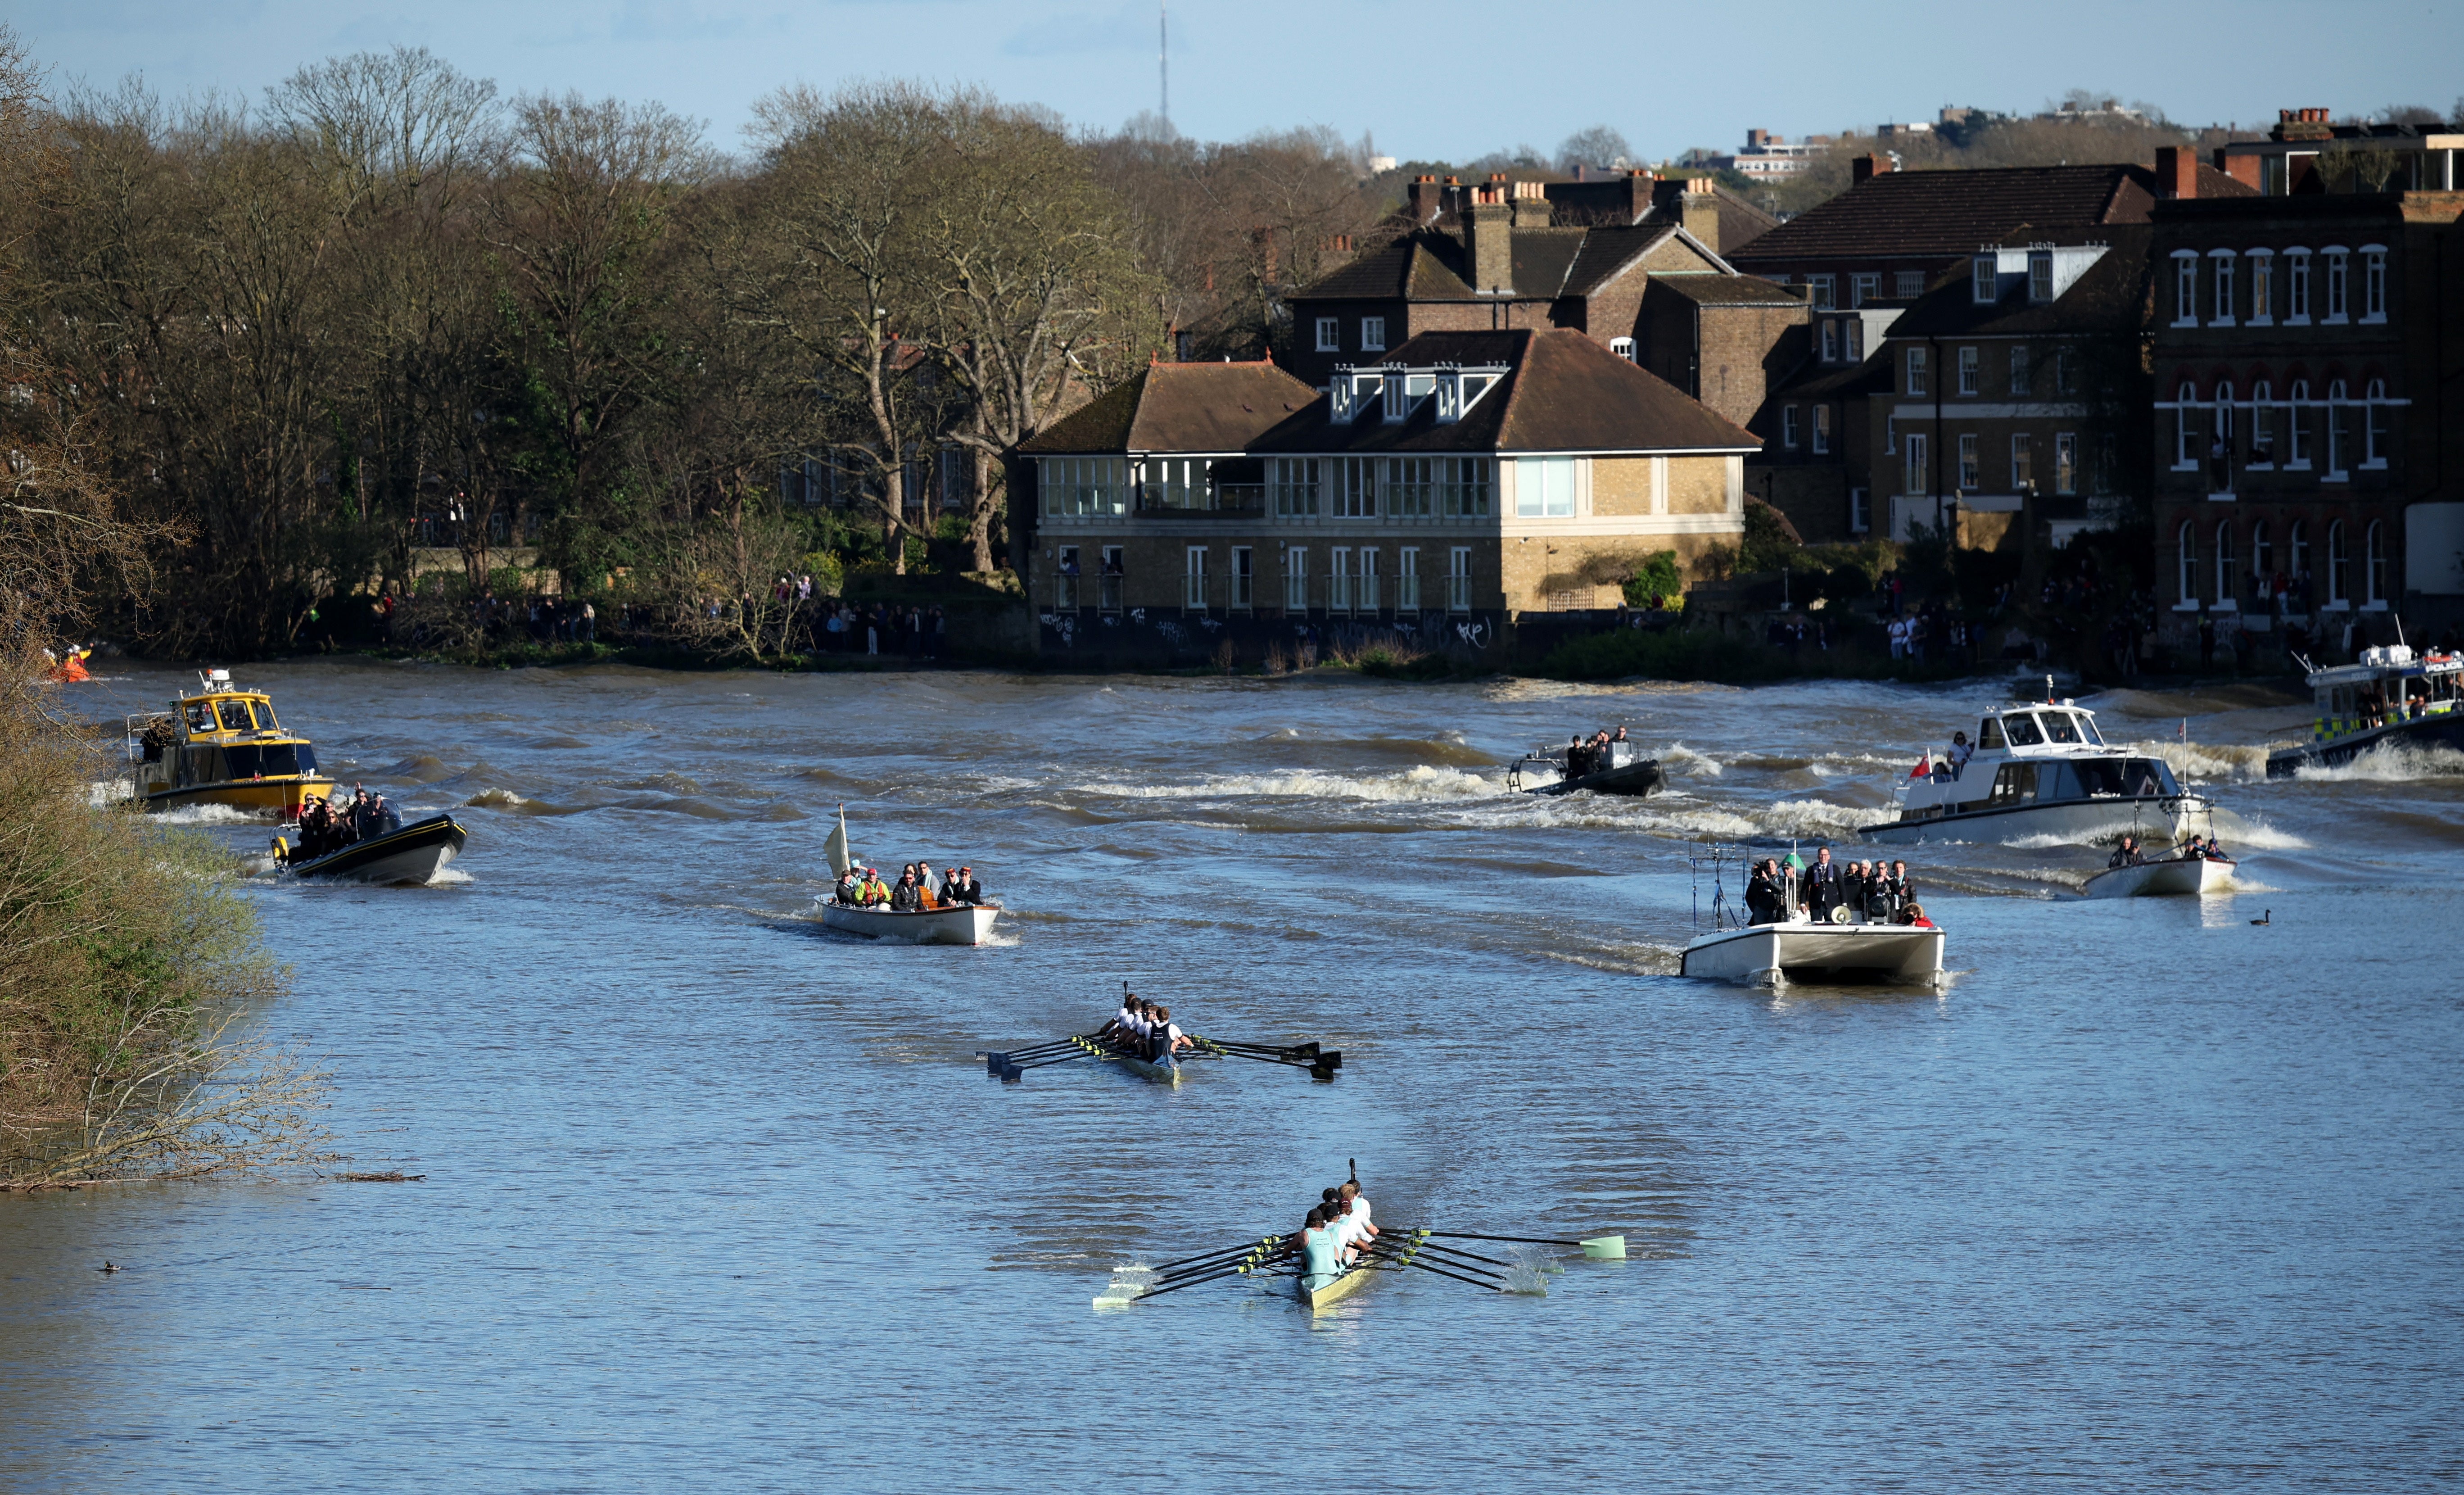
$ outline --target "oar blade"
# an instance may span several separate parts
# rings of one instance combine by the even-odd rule
[[[1595,1260],[1626,1260],[1625,1239],[1621,1234],[1583,1239],[1581,1244],[1585,1257]]]

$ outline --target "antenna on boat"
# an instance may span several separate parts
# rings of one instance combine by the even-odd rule
[[[2046,689],[2046,704],[2053,704],[2055,700],[2055,683],[2054,676],[2049,673],[2044,676]]]

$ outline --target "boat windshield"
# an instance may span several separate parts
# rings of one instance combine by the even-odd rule
[[[248,731],[252,728],[247,702],[241,700],[226,699],[219,703],[222,729],[229,731]]]
[[[2059,712],[2046,712],[2041,715],[2041,719],[2050,740],[2056,743],[2077,744],[2081,740],[2070,714]]]
[[[2014,747],[2039,745],[2045,740],[2031,713],[2012,713],[2001,718],[2007,732],[2011,745]]]
[[[260,700],[252,703],[256,721],[260,730],[278,730],[279,726],[270,701]]]
[[[1981,720],[1978,746],[1981,751],[2006,748],[1999,716],[1988,715]]]
[[[2085,741],[2091,744],[2101,746],[2105,744],[2091,716],[2083,712],[2074,715],[2078,728]]]

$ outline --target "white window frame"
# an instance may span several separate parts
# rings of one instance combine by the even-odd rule
[[[2220,438],[2227,444],[2229,454],[2233,449],[2236,435],[2234,385],[2229,381],[2221,381],[2216,387],[2212,401],[2213,417],[2210,434],[2211,446],[2215,439]]]
[[[1208,548],[1204,545],[1185,546],[1184,593],[1182,605],[1185,611],[1204,612],[1209,606],[1206,594],[1208,577],[1206,568]]]
[[[1911,497],[1924,496],[1929,492],[1931,475],[1928,460],[1929,432],[1912,430],[1903,434],[1901,441],[1903,451],[1903,494]]]
[[[1880,300],[1881,277],[1879,272],[1855,273],[1851,278],[1851,308],[1860,307],[1870,300]]]
[[[2321,319],[2321,325],[2340,325],[2349,322],[2349,252],[2341,246],[2328,246],[2321,252],[2325,259],[2325,314]]]
[[[2213,597],[2221,605],[2235,595],[2234,571],[2236,563],[2233,544],[2233,521],[2229,518],[2218,522],[2213,533],[2214,540],[2212,561],[2215,583]]]
[[[1360,319],[1360,349],[1364,352],[1382,352],[1386,350],[1385,325],[1386,319],[1383,316],[1363,316]]]
[[[1832,407],[1826,403],[1817,403],[1812,407],[1812,414],[1810,437],[1810,450],[1815,454],[1828,454],[1831,449],[1831,416]]]
[[[1449,569],[1447,575],[1447,610],[1452,613],[1468,613],[1471,609],[1472,552],[1469,546],[1455,546],[1449,550]]]
[[[1870,491],[1862,487],[1851,487],[1848,495],[1848,524],[1852,533],[1869,533],[1871,528],[1871,509]]]
[[[2271,471],[2275,467],[2276,413],[2271,381],[2255,382],[2252,406],[2254,419],[2250,455],[2245,464],[2245,471]]]
[[[2011,489],[2015,494],[2032,493],[2035,480],[2033,455],[2033,432],[2019,431],[2010,434],[2010,472]]]
[[[2388,465],[2387,449],[2391,435],[2390,428],[2386,424],[2388,408],[2384,379],[2371,379],[2365,385],[2364,404],[2364,459],[2361,466],[2365,470],[2385,470]]]
[[[2349,560],[2344,521],[2339,518],[2330,520],[2328,533],[2327,585],[2329,606],[2350,606],[2349,583],[2346,575]]]
[[[1812,289],[1812,309],[1816,310],[1836,310],[1836,275],[1825,273],[1807,275],[1807,283]]]
[[[1925,346],[1911,345],[1906,349],[1905,363],[1904,393],[1912,397],[1922,397],[1927,394],[1928,368],[1927,363],[1927,350]]]
[[[2194,521],[2184,518],[2177,529],[2177,601],[2184,605],[2194,605],[2198,601],[2198,565]]]
[[[1327,511],[1331,518],[1375,518],[1378,510],[1376,457],[1334,457],[1328,459],[1331,467]]]
[[[1981,395],[1982,380],[1981,351],[1975,345],[1958,347],[1957,380],[1956,394],[1962,398]]]
[[[1515,459],[1516,517],[1574,517],[1577,459],[1573,457],[1524,457]]]
[[[2388,602],[2385,586],[2387,564],[2385,525],[2381,519],[2371,519],[2365,529],[2363,563],[2364,575],[2364,606],[2372,609],[2384,609]]]
[[[2344,381],[2338,379],[2329,382],[2325,403],[2327,444],[2326,467],[2322,476],[2327,480],[2341,480],[2348,476],[2347,461],[2349,454],[2341,416],[2347,403]]]
[[[2210,252],[2211,289],[2211,313],[2208,324],[2211,327],[2229,327],[2236,325],[2234,299],[2234,252],[2221,249]]]
[[[2366,324],[2384,324],[2387,320],[2387,250],[2382,245],[2365,244],[2360,251],[2363,261],[2363,301],[2360,321]]]
[[[2055,492],[2058,495],[2068,495],[2077,493],[2079,485],[2079,446],[2077,432],[2057,432],[2055,436]]]
[[[2272,250],[2260,249],[2248,252],[2252,271],[2248,326],[2269,326],[2274,324],[2274,310],[2275,254]]]
[[[2193,414],[2200,407],[2194,385],[2186,382],[2177,388],[2176,411],[2177,417],[2176,455],[2173,471],[2197,471],[2205,454],[2200,448],[2192,426]]]
[[[1254,605],[1254,550],[1251,546],[1236,545],[1231,548],[1231,569],[1228,581],[1230,595],[1227,599],[1227,611],[1249,612]]]
[[[2308,471],[2312,468],[2310,434],[2308,416],[2311,405],[2307,380],[2295,380],[2289,387],[2286,405],[2287,420],[2287,459],[2284,464],[2286,471]]]
[[[1407,546],[1400,548],[1398,555],[1397,605],[1398,611],[1413,612],[1420,610],[1419,558],[1420,553],[1419,547]]]
[[[1958,462],[1957,488],[1961,493],[1981,491],[1981,444],[1979,434],[1972,432],[1963,432],[1958,435]]]
[[[2285,321],[2287,325],[2306,326],[2311,324],[2312,252],[2305,248],[2297,248],[2286,251],[2288,301]]]
[[[1798,407],[1793,404],[1782,407],[1782,445],[1784,450],[1794,451],[1799,444],[1799,430]]]
[[[1329,582],[1327,610],[1331,613],[1348,613],[1353,611],[1353,552],[1350,546],[1335,546],[1330,550]]]
[[[1848,319],[1845,328],[1844,361],[1860,364],[1865,359],[1864,322],[1861,318]]]
[[[1636,342],[1632,337],[1619,337],[1611,339],[1608,349],[1615,355],[1631,363],[1636,362]]]
[[[1270,459],[1268,473],[1275,516],[1280,518],[1314,518],[1321,509],[1321,473],[1319,459],[1311,457],[1278,457]]]
[[[1922,271],[1903,270],[1896,272],[1896,299],[1911,300],[1923,296],[1925,289],[1925,276]]]
[[[2035,251],[2029,254],[2029,297],[2032,302],[2041,304],[2055,300],[2053,260],[2052,253],[2045,251]]]
[[[1991,253],[1978,253],[1971,258],[1971,301],[1977,305],[1991,305],[1998,302],[1998,255]]]
[[[1321,317],[1316,319],[1315,352],[1341,352],[1339,333],[1340,319],[1332,317]]]
[[[1374,614],[1381,610],[1379,549],[1375,545],[1361,547],[1358,552],[1354,594],[1355,611]]]
[[[2198,323],[2198,303],[2197,287],[2199,256],[2195,250],[2174,251],[2176,309],[2171,324],[2176,327],[2195,327]]]
[[[1820,361],[1827,363],[1838,362],[1839,353],[1839,322],[1835,319],[1824,319],[1821,324],[1820,344]]]
[[[1293,545],[1285,548],[1285,608],[1287,613],[1306,614],[1309,609],[1308,597],[1308,546]]]

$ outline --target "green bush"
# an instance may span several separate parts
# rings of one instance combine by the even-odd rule
[[[1674,550],[1662,550],[1649,554],[1642,566],[1624,583],[1623,593],[1628,605],[1649,608],[1663,600],[1681,595],[1683,587],[1683,576]]]

